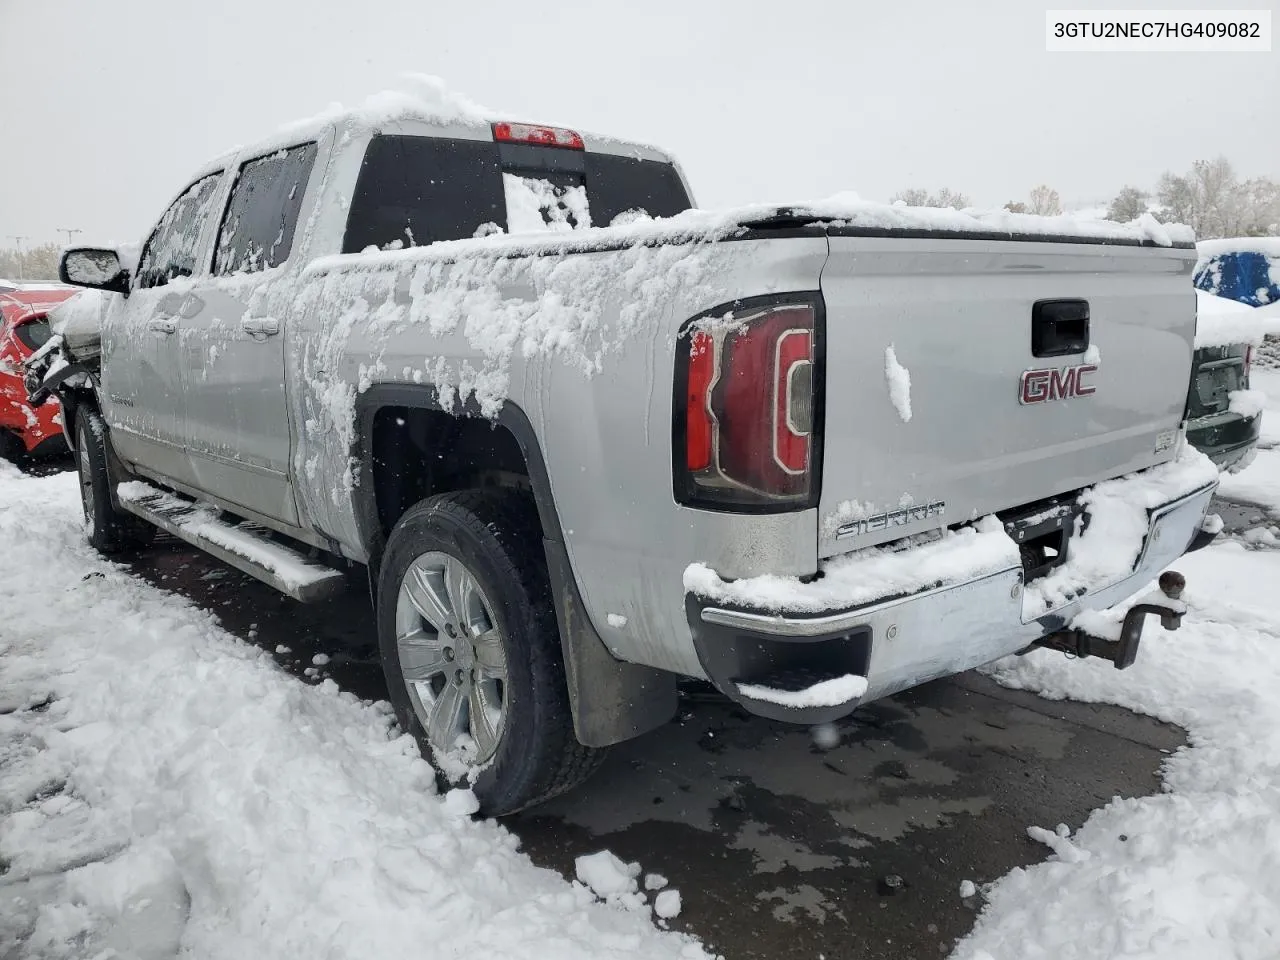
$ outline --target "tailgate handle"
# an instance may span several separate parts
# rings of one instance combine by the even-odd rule
[[[1033,305],[1032,318],[1032,352],[1035,357],[1054,357],[1083,353],[1089,348],[1089,305],[1086,300],[1078,299],[1037,300]]]

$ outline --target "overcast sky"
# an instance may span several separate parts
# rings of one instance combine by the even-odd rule
[[[229,146],[254,140],[290,120],[391,87],[403,72],[437,74],[450,86],[513,119],[557,122],[659,144],[679,155],[701,206],[814,198],[848,189],[875,200],[908,186],[959,188],[980,205],[998,205],[1044,182],[1058,189],[1069,206],[1104,201],[1126,182],[1151,187],[1163,169],[1184,170],[1195,159],[1225,154],[1243,175],[1280,176],[1280,54],[1051,54],[1044,51],[1044,8],[1069,4],[920,2],[649,0],[214,0],[0,0],[0,246],[13,234],[29,235],[28,243],[60,239],[57,227],[81,228],[80,242],[139,239],[196,167]],[[1222,7],[1275,8],[1276,0],[1240,0]],[[1114,7],[1213,6],[1132,1]]]

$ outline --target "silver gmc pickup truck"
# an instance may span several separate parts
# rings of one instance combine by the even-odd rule
[[[193,176],[137,252],[79,247],[63,254],[63,280],[97,290],[32,366],[33,400],[59,395],[78,462],[88,537],[103,552],[122,551],[160,527],[304,602],[332,596],[367,571],[391,704],[444,781],[470,784],[487,814],[509,814],[570,788],[594,770],[605,748],[670,720],[680,678],[702,678],[755,714],[803,724],[831,723],[871,699],[1039,646],[1131,664],[1147,614],[1178,626],[1182,578],[1163,569],[1213,530],[1204,520],[1217,472],[1182,439],[1196,315],[1191,238],[1150,221],[1121,225],[868,204],[851,199],[710,213],[697,210],[672,158],[651,147],[557,128],[408,109],[335,113],[214,161]],[[1119,606],[1160,577],[1160,587],[1133,606]]]

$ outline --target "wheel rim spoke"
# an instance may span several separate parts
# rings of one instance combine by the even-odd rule
[[[438,578],[415,562],[410,568],[404,584],[410,602],[421,617],[429,623],[438,633],[443,633],[453,621],[447,594],[440,588],[444,586]]]
[[[444,644],[439,635],[432,635],[422,631],[418,631],[398,639],[398,649],[402,673],[407,682],[421,682],[443,673],[450,667],[444,651]]]
[[[477,668],[487,677],[493,679],[506,680],[507,666],[505,654],[500,637],[496,630],[491,629],[481,634],[474,639],[473,644]]]
[[[464,728],[462,715],[467,702],[466,694],[461,686],[453,682],[447,682],[431,705],[428,719],[427,732],[431,741],[436,747],[447,751],[454,748],[457,738]]]
[[[483,614],[478,598],[475,582],[463,564],[450,557],[445,566],[444,577],[449,603],[456,622],[464,632],[470,634],[475,632],[478,609]]]
[[[492,703],[487,684],[477,683],[471,685],[468,701],[470,729],[472,736],[476,743],[479,756],[484,757],[492,753],[497,746],[502,720],[502,709],[501,704]]]

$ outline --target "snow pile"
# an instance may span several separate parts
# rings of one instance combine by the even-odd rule
[[[1280,521],[1280,450],[1258,450],[1256,458],[1246,468],[1235,474],[1223,474],[1220,484],[1220,494],[1227,499],[1257,506],[1274,520]]]
[[[1205,455],[1186,445],[1177,459],[1143,472],[1101,483],[1083,492],[1078,501],[1090,517],[1087,529],[1083,529],[1083,518],[1077,519],[1077,530],[1069,545],[1067,561],[1027,587],[1024,593],[1024,615],[1028,620],[1054,608],[1097,586],[1118,582],[1131,572],[1140,555],[1150,527],[1148,512],[1187,494],[1214,484],[1218,478],[1217,468]]]
[[[1225,254],[1238,253],[1255,253],[1268,257],[1280,258],[1280,237],[1244,237],[1242,238],[1226,238],[1197,241],[1196,246],[1198,256],[1202,259],[1207,259]]]
[[[591,221],[586,186],[559,187],[544,179],[536,179],[504,173],[503,177],[509,233],[567,232],[574,229],[591,227]]]
[[[647,915],[613,908],[521,855],[517,839],[498,824],[467,819],[465,797],[444,801],[434,795],[434,775],[408,736],[394,736],[388,707],[363,703],[327,681],[310,687],[283,673],[266,653],[224,634],[211,615],[136,580],[84,547],[75,474],[35,481],[0,463],[0,580],[11,615],[0,621],[0,859],[8,865],[0,890],[0,943],[6,956],[60,958],[123,956],[143,960],[181,955],[213,959],[411,956],[445,943],[452,953],[531,960],[700,959],[706,954],[690,939],[657,931]]]
[[[399,78],[400,88],[376,93],[367,97],[353,108],[335,102],[313,116],[292,121],[276,130],[276,139],[297,138],[330,124],[347,122],[367,127],[377,127],[402,121],[422,121],[435,124],[453,124],[469,126],[482,126],[490,124],[495,112],[447,86],[444,80],[434,75],[409,72]],[[238,147],[226,152],[236,154]]]
[[[1262,307],[1253,307],[1236,301],[1197,290],[1197,323],[1195,341],[1195,348],[1233,345],[1242,343],[1256,346],[1262,343],[1266,336],[1280,334],[1280,303]]]
[[[671,919],[679,915],[682,905],[680,894],[678,890],[664,890],[657,895],[654,904],[654,911],[657,916],[663,919]]]
[[[1255,417],[1265,409],[1267,401],[1266,395],[1261,390],[1237,390],[1229,392],[1229,412],[1248,418]]]
[[[597,896],[612,905],[634,912],[648,913],[649,907],[645,894],[639,891],[639,878],[642,871],[639,863],[626,863],[606,849],[596,853],[577,857],[575,861],[575,876]]]
[[[738,691],[747,698],[795,708],[835,706],[846,703],[865,694],[868,684],[866,677],[849,674],[819,682],[799,690],[784,690],[755,684],[737,683]]]
[[[918,535],[887,545],[858,550],[821,562],[817,579],[803,583],[796,577],[764,575],[727,582],[705,563],[689,564],[683,575],[684,589],[710,600],[778,613],[810,613],[851,608],[936,587],[952,585],[1020,565],[1018,548],[996,516],[988,516],[972,524],[935,534]],[[1105,482],[1083,491],[1079,501],[1091,516],[1090,526],[1072,539],[1068,561],[1028,587],[1023,596],[1028,619],[1064,603],[1086,590],[1117,582],[1132,571],[1149,529],[1148,511],[1216,483],[1218,471],[1207,457],[1188,446],[1172,461],[1143,472]]]
[[[1012,872],[986,890],[987,905],[973,933],[953,952],[953,960],[1021,960],[1032,957],[1105,957],[1114,960],[1203,960],[1207,957],[1258,960],[1275,957],[1280,946],[1280,698],[1280,610],[1274,602],[1276,582],[1280,582],[1280,551],[1251,551],[1237,543],[1224,543],[1180,560],[1177,568],[1187,575],[1189,613],[1180,632],[1147,629],[1136,665],[1118,672],[1106,661],[1069,659],[1046,650],[999,662],[992,673],[1002,683],[1051,698],[1113,703],[1187,727],[1191,743],[1170,757],[1163,768],[1164,793],[1136,799],[1115,799],[1094,813],[1074,837],[1037,828],[1028,832],[1055,850],[1049,861]]]
[[[912,415],[910,392],[911,386],[910,372],[898,360],[894,345],[890,344],[885,351],[885,372],[890,400],[903,423],[911,421]]]

